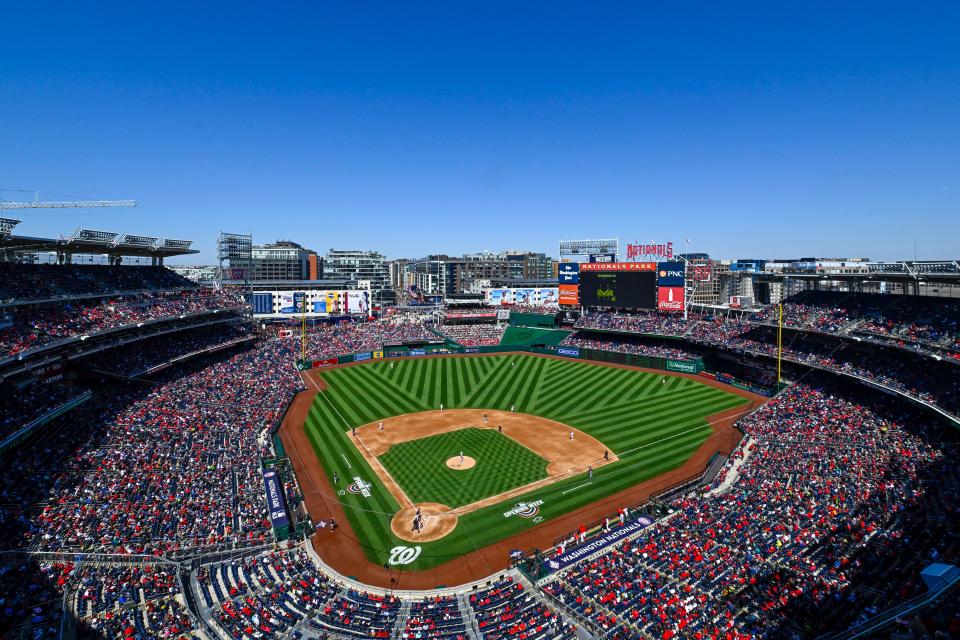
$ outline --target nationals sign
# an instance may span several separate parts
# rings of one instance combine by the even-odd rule
[[[626,256],[628,260],[635,260],[642,257],[651,257],[673,259],[673,249],[672,242],[668,242],[663,244],[628,244],[627,249]]]

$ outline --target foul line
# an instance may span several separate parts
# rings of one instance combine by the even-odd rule
[[[352,467],[344,454],[344,453],[341,452],[340,454],[344,461],[347,466],[348,469],[352,469]]]
[[[587,486],[593,482],[588,482],[568,489],[562,492],[561,491],[561,495],[564,495],[570,492],[583,487]]]
[[[378,475],[380,480],[389,479],[399,494],[407,504],[408,507],[413,508],[414,504],[405,493],[397,482],[392,477],[383,465],[372,453],[365,443],[358,436],[356,438],[367,452],[365,457],[372,468],[375,464],[378,469],[372,469],[376,475]],[[340,418],[351,432],[354,428],[345,419],[323,392],[318,389],[318,394],[322,396],[328,404]],[[388,493],[397,497],[390,489],[384,486]],[[346,459],[342,451],[340,455]]]

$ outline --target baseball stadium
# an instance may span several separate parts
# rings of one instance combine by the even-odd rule
[[[223,233],[217,240],[222,263],[211,281],[190,280],[165,260],[192,255],[192,242],[87,230],[51,239],[15,233],[19,220],[8,218],[0,246],[2,385],[3,528],[7,545],[0,568],[4,637],[247,638],[611,638],[894,637],[900,619],[948,620],[957,600],[960,391],[960,262],[858,262],[853,270],[824,263],[779,265],[673,255],[671,242],[621,247],[618,240],[560,241],[556,277],[450,295],[431,294],[409,261],[410,283],[385,295],[363,280],[301,282],[291,290],[250,278],[252,237]],[[49,263],[24,257],[56,255]]]
[[[3,3],[0,186],[0,640],[960,640],[960,3],[473,2],[174,2]]]

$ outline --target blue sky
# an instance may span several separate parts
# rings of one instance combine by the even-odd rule
[[[79,226],[196,240],[200,262],[212,261],[217,230],[252,232],[257,243],[288,237],[313,248],[374,248],[392,257],[518,248],[555,252],[558,239],[619,236],[624,241],[673,241],[719,257],[840,255],[911,259],[916,237],[921,258],[959,257],[960,248],[960,3],[669,3],[153,3],[17,3],[4,6],[4,35],[0,40],[0,187],[41,190],[50,197],[135,198],[138,209],[24,212],[19,232],[37,235],[68,233]]]

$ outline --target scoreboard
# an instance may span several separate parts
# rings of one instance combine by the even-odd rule
[[[619,308],[657,308],[657,271],[586,271],[581,270],[579,288],[580,304],[584,306],[597,306]]]

